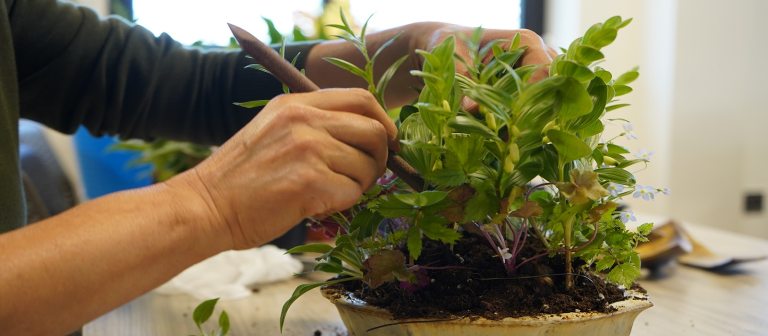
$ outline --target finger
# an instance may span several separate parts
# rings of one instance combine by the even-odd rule
[[[552,60],[557,57],[558,53],[554,48],[548,46],[547,49],[547,51]]]
[[[304,197],[308,198],[303,209],[301,211],[304,217],[317,217],[326,216],[331,213],[345,210],[353,206],[361,196],[364,191],[356,181],[347,176],[332,171],[326,168],[322,173],[322,181],[317,181]]]
[[[465,111],[475,114],[480,111],[479,110],[479,105],[472,99],[466,96],[463,96],[461,102],[461,108]]]
[[[371,170],[379,174],[384,173],[388,151],[385,145],[387,138],[387,133],[383,126],[375,120],[352,113],[322,110],[316,109],[310,113],[317,114],[316,125],[324,130],[332,137],[348,146],[364,153],[373,159],[377,165]]]
[[[361,190],[367,190],[384,171],[383,165],[378,161],[364,152],[356,148],[347,145],[337,140],[332,149],[326,152],[325,156],[327,161],[326,163],[329,169],[335,173],[349,177],[356,182]]]
[[[483,44],[487,43],[493,40],[504,39],[511,39],[514,35],[516,33],[520,34],[520,45],[528,47],[521,61],[521,66],[533,64],[550,64],[553,58],[550,52],[550,47],[546,45],[541,37],[532,31],[526,30],[520,30],[516,32],[503,30],[487,30],[483,36]]]
[[[397,136],[397,129],[393,122],[371,94],[363,89],[350,88],[348,89],[325,89],[314,92],[292,94],[287,96],[291,101],[308,105],[324,110],[349,112],[368,117],[377,121],[383,125],[386,130],[390,148],[396,151],[399,150],[399,144]]]

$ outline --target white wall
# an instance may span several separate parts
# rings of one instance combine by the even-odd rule
[[[611,61],[605,64],[612,70],[621,71],[635,64],[640,65],[641,77],[629,99],[633,106],[626,111],[634,121],[640,139],[629,147],[633,149],[647,148],[655,151],[652,167],[637,174],[642,184],[670,187],[673,194],[651,203],[632,201],[632,207],[639,211],[672,217],[760,236],[768,237],[768,222],[764,214],[746,215],[743,211],[744,193],[750,191],[765,192],[768,188],[768,133],[763,129],[768,123],[768,115],[763,113],[765,87],[761,80],[768,77],[768,70],[761,62],[768,49],[761,41],[768,28],[768,21],[757,16],[768,12],[768,2],[760,0],[745,0],[734,2],[715,0],[548,0],[548,42],[563,45],[590,25],[615,14],[634,18],[633,23],[620,33],[618,42],[607,50],[607,54]]]

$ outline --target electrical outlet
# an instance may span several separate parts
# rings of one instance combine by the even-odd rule
[[[756,193],[747,193],[745,196],[744,210],[746,213],[755,214],[763,212],[763,194],[758,192]]]

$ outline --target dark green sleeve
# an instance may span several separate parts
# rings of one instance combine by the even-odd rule
[[[159,137],[208,143],[223,142],[253,117],[255,111],[234,107],[233,102],[270,98],[282,92],[279,83],[266,73],[242,68],[249,62],[240,51],[202,51],[185,48],[166,34],[156,37],[147,30],[115,17],[99,18],[91,9],[53,0],[1,0],[7,1],[18,69],[21,117],[38,121],[62,132],[73,133],[79,125],[85,125],[93,134],[118,134],[123,137],[148,139]],[[286,58],[301,53],[296,66],[303,67],[304,57],[314,43],[288,46]]]

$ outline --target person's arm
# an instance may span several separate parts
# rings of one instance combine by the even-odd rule
[[[250,122],[200,165],[164,183],[142,189],[117,193],[83,204],[61,214],[0,236],[0,330],[7,335],[52,335],[63,334],[161,284],[185,268],[220,251],[258,246],[284,233],[303,218],[321,216],[351,207],[361,195],[384,172],[388,143],[396,140],[396,128],[372,96],[362,89],[336,89],[303,94],[285,95],[273,100]]]
[[[203,51],[185,47],[166,34],[156,37],[146,29],[116,17],[101,18],[89,8],[53,0],[2,0],[9,2],[8,6],[19,79],[20,108],[22,117],[34,120],[65,133],[72,133],[82,124],[94,134],[118,134],[122,137],[148,139],[160,137],[209,144],[220,144],[253,118],[256,110],[237,107],[234,102],[271,98],[282,93],[280,83],[269,74],[244,68],[251,60],[238,50]],[[288,45],[286,56],[291,58],[299,53],[298,66],[302,67],[306,55],[315,42]]]

